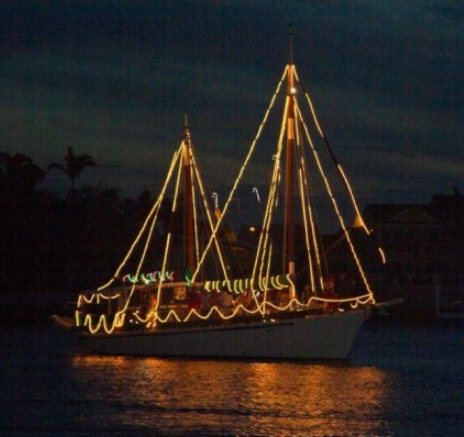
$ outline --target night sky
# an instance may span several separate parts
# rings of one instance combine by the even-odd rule
[[[44,169],[52,161],[61,161],[70,145],[78,154],[90,153],[100,166],[86,171],[79,184],[119,188],[122,196],[135,196],[144,189],[157,189],[165,175],[172,154],[182,139],[183,111],[187,108],[199,162],[209,191],[227,192],[249,147],[287,61],[287,35],[289,22],[294,23],[295,61],[301,78],[313,98],[322,126],[352,182],[361,203],[429,201],[434,193],[450,194],[453,185],[464,191],[464,5],[458,0],[411,0],[407,1],[337,0],[288,1],[237,0],[221,1],[157,1],[95,0],[39,1],[5,1],[0,10],[0,151],[25,153]],[[247,176],[246,183],[260,185],[265,183],[268,161],[258,152],[255,171]],[[49,177],[44,187],[62,192],[69,187],[61,175],[55,173]]]

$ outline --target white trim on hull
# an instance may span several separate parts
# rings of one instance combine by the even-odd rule
[[[86,334],[81,336],[82,346],[92,353],[111,355],[174,357],[248,358],[279,359],[347,359],[358,331],[366,318],[363,310],[328,315],[314,315],[302,318],[266,322],[220,326],[216,327],[169,329],[154,331],[116,333],[111,335],[100,334],[92,335]]]

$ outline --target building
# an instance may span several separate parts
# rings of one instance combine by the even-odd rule
[[[372,234],[377,243],[385,252],[387,259],[387,266],[386,273],[390,284],[394,284],[406,293],[409,288],[415,285],[433,285],[439,282],[442,292],[442,301],[443,305],[449,305],[464,297],[464,198],[458,190],[454,188],[454,193],[450,195],[435,195],[429,204],[367,204],[364,211],[364,219],[369,228],[373,230]]]

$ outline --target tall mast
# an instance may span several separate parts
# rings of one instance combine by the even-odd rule
[[[293,60],[293,29],[290,23],[289,30],[289,59],[287,79],[287,100],[288,98],[287,115],[286,144],[286,178],[285,201],[286,211],[285,209],[287,251],[288,273],[294,277],[295,271],[295,246],[294,223],[294,158],[295,136],[294,99],[295,90],[294,85]],[[290,290],[290,298],[295,298],[296,294],[293,285]]]
[[[186,243],[185,241],[187,256],[187,266],[191,272],[195,271],[196,265],[195,266],[194,247],[194,225],[193,204],[192,181],[192,177],[190,153],[191,144],[187,113],[184,113],[184,128],[183,151],[184,183],[184,206],[185,222],[184,222],[186,237]]]

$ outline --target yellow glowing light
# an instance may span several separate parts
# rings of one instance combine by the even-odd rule
[[[116,328],[121,328],[124,324],[125,318],[125,314],[116,314],[113,322],[111,326],[109,326],[105,315],[98,316],[98,321],[96,325],[92,323],[92,315],[88,314],[85,317],[83,325],[88,327],[90,333],[95,334],[103,328],[104,332],[107,334],[112,334]]]
[[[117,277],[130,256],[136,245],[145,231],[150,220],[153,218],[148,234],[144,249],[136,271],[136,276],[139,275],[145,258],[155,225],[158,213],[168,185],[174,170],[177,161],[180,169],[182,162],[182,155],[183,141],[175,153],[166,179],[160,194],[155,204],[144,223],[141,230],[122,263],[114,276]],[[124,323],[125,314],[130,302],[136,286],[134,281],[128,296],[122,309],[116,313],[113,322],[112,327],[108,328],[106,319],[104,315],[100,317],[100,320],[96,327],[92,326],[91,318],[87,319],[90,333],[96,333],[101,327],[108,333],[112,333],[116,327],[120,327],[119,323]],[[98,289],[99,291],[109,286],[114,280],[114,278]],[[158,302],[161,287],[163,280],[162,278],[159,283],[158,296]],[[179,182],[179,170],[178,174],[176,187],[178,188]],[[164,278],[165,269],[161,271]],[[173,208],[175,208],[176,200],[173,203]]]
[[[241,293],[245,293],[247,290],[255,280],[250,278],[242,279],[215,281],[206,281],[204,284],[204,290],[208,292],[216,291],[217,292],[224,290],[226,287],[230,292]],[[258,286],[257,291],[263,291],[269,290],[269,281],[274,289],[281,289],[287,287],[293,283],[289,274],[284,275],[264,276],[256,279]],[[285,283],[286,280],[289,283]]]
[[[195,185],[192,180],[191,188],[192,192],[193,213],[194,227],[195,251],[195,260],[197,264],[200,257],[200,245],[199,241],[198,222],[197,210],[196,199],[196,194]],[[193,163],[191,143],[189,141],[189,154],[191,168],[195,164]]]
[[[306,137],[311,147],[312,152],[320,173],[321,175],[332,203],[341,227],[344,233],[349,246],[356,264],[370,297],[373,303],[375,301],[365,274],[352,242],[344,221],[339,209],[338,204],[336,200],[333,195],[332,191],[331,186],[326,176],[317,152],[312,141],[309,131],[302,117],[300,110],[298,109],[299,118],[303,126]]]
[[[223,257],[221,248],[219,242],[214,233],[214,225],[210,209],[207,202],[207,198],[202,179],[196,163],[195,157],[192,148],[191,153],[192,162],[195,174],[198,184],[205,209],[207,217],[210,230],[213,237],[216,249],[219,259],[224,277],[228,280],[228,274]],[[200,264],[200,260],[197,260],[199,266]]]
[[[362,225],[367,235],[370,235],[370,232],[366,226],[363,219],[358,207],[353,191],[345,174],[340,164],[336,164],[348,190],[351,200],[357,215],[359,216],[362,222]],[[319,122],[311,100],[309,95],[306,91],[304,94],[310,108],[315,124],[320,135],[324,139],[326,138],[323,132]],[[298,75],[295,67],[293,67],[293,71],[296,79],[299,83]]]
[[[261,277],[266,260],[266,255],[269,238],[269,231],[273,212],[277,202],[278,187],[280,179],[280,160],[283,148],[283,139],[285,134],[286,120],[286,115],[289,103],[289,97],[287,96],[285,103],[284,113],[283,113],[278,143],[277,152],[274,156],[274,168],[272,174],[271,187],[266,207],[263,224],[256,253],[252,274],[251,283],[253,284],[258,273]],[[264,315],[264,308],[260,306],[255,291],[254,286],[251,287],[253,297],[260,309]]]
[[[169,171],[160,195],[151,210],[140,231],[114,276],[109,282],[98,289],[100,291],[110,285],[117,277],[144,233],[149,228],[147,239],[136,272],[138,276],[145,258],[162,202],[177,163],[178,169],[172,208],[172,215],[177,209],[182,161],[182,147],[187,148],[189,162],[194,170],[191,189],[194,206],[194,222],[197,265],[191,279],[193,283],[214,241],[219,256],[224,278],[216,281],[206,281],[203,285],[204,291],[217,292],[227,289],[231,293],[251,293],[256,304],[255,308],[250,309],[241,304],[235,305],[230,313],[225,314],[215,305],[204,315],[193,309],[186,314],[172,309],[163,317],[158,311],[161,300],[162,285],[170,249],[172,234],[168,233],[165,244],[160,281],[157,288],[157,299],[155,307],[143,318],[138,310],[131,313],[129,323],[144,324],[146,329],[154,329],[159,324],[171,322],[185,323],[194,318],[206,320],[212,317],[219,317],[224,320],[230,320],[238,314],[265,314],[268,310],[283,311],[308,309],[312,302],[350,303],[353,308],[375,302],[365,275],[326,176],[295,98],[296,90],[293,86],[293,75],[298,80],[295,69],[287,65],[273,96],[225,204],[223,212],[214,225],[209,209],[200,175],[190,143],[182,142],[180,147],[174,154]],[[275,305],[267,300],[267,294],[269,290],[295,289],[295,285],[290,274],[271,276],[272,244],[269,235],[273,212],[277,207],[279,199],[279,184],[281,179],[280,158],[283,147],[283,139],[286,128],[292,138],[296,134],[297,151],[299,155],[298,180],[310,273],[311,288],[315,291],[315,274],[313,270],[314,259],[318,270],[320,286],[323,286],[321,263],[311,204],[309,197],[309,178],[301,138],[299,121],[303,127],[303,131],[311,147],[313,155],[358,268],[367,290],[365,295],[343,299],[330,299],[312,296],[304,303],[293,297],[286,306]],[[251,277],[244,279],[229,280],[217,236],[218,231],[240,181],[251,158],[287,73],[290,86],[286,100],[268,198]],[[95,293],[89,296],[81,294],[78,300],[78,309],[85,303],[100,302],[100,299],[125,299],[122,309],[113,315],[84,315],[82,324],[79,310],[75,312],[76,326],[86,326],[92,335],[100,331],[111,334],[118,328],[122,328],[126,319],[130,301],[136,288],[135,282],[128,294],[116,293],[109,294]],[[198,184],[199,190],[204,203],[211,234],[206,247],[200,257],[199,248],[198,226],[196,212],[195,179]],[[337,167],[347,187],[353,204],[358,213],[358,208],[351,188],[342,167]],[[317,128],[322,137],[324,137],[309,96],[305,93]],[[294,103],[294,117],[288,116],[288,106],[291,98]],[[384,262],[385,256],[381,248],[378,248]],[[256,227],[251,226],[248,231],[257,232]]]
[[[261,314],[265,314],[266,309],[267,295],[267,291],[270,290],[269,285],[270,272],[272,257],[272,242],[269,249],[268,265],[267,266],[266,277],[265,288],[262,305],[261,310]]]
[[[319,249],[311,204],[309,197],[309,178],[307,174],[307,168],[304,157],[304,152],[301,141],[301,135],[298,123],[296,123],[297,143],[297,150],[300,155],[300,167],[298,173],[300,194],[305,234],[306,248],[308,257],[309,275],[312,293],[316,293],[316,288],[314,271],[311,252],[311,248],[308,223],[309,222],[311,230],[312,240],[319,276],[321,290],[323,287],[321,263]],[[294,119],[298,121],[297,102],[295,98],[294,105]]]
[[[192,277],[192,281],[194,281],[200,270],[206,256],[225,216],[229,206],[235,194],[238,185],[253,154],[254,150],[265,124],[274,105],[276,98],[285,79],[288,66],[286,66],[283,74],[275,92],[272,98],[269,106],[260,125],[256,136],[252,143],[248,153],[236,179],[230,192],[223,209],[222,215],[217,222],[213,232],[205,248],[201,259]]]
[[[164,254],[162,266],[162,275],[159,284],[157,292],[157,298],[155,308],[155,312],[157,311],[160,304],[161,298],[161,293],[164,274],[166,269],[168,256],[170,248],[171,236],[171,231],[169,231],[167,236]],[[174,200],[172,206],[171,213],[173,216],[176,211],[178,199],[178,195],[180,183],[182,167],[182,163],[183,162],[179,161],[179,165],[177,178],[175,188],[174,196]]]
[[[98,288],[98,292],[110,286],[119,275],[122,269],[125,265],[139,241],[145,230],[151,218],[155,215],[155,221],[156,219],[156,215],[160,205],[164,197],[165,192],[171,178],[173,171],[175,167],[175,164],[182,149],[182,144],[174,154],[167,176],[161,191],[160,195],[151,210],[141,228],[137,236],[126,255],[124,259],[118,268],[113,276],[113,278],[103,285]]]
[[[136,321],[145,324],[145,328],[150,330],[156,327],[157,323],[166,323],[174,321],[180,323],[187,322],[194,318],[206,320],[212,317],[217,316],[224,320],[229,320],[242,313],[251,315],[260,313],[263,314],[269,309],[281,312],[287,311],[291,308],[296,309],[302,309],[309,308],[312,302],[345,303],[350,303],[353,309],[357,308],[360,305],[364,305],[372,301],[370,294],[361,296],[343,299],[330,299],[312,296],[307,302],[301,302],[297,299],[291,299],[287,305],[283,306],[279,306],[265,300],[255,309],[246,308],[241,304],[237,305],[230,314],[224,314],[217,306],[213,306],[207,314],[203,315],[192,309],[185,317],[181,317],[175,310],[170,310],[164,318],[156,311],[152,311],[144,317],[140,316],[137,311],[132,313]],[[124,325],[126,314],[116,314],[113,324],[110,326],[105,315],[97,316],[97,322],[93,323],[92,315],[86,315],[84,319],[84,326],[88,327],[90,333],[95,334],[101,330],[108,334],[112,334],[117,328],[121,328]],[[271,277],[271,281],[277,284],[280,289],[294,285],[289,275],[285,275],[286,284],[278,277]],[[267,284],[263,285],[267,288]]]
[[[352,202],[356,212],[357,216],[360,219],[362,227],[363,227],[367,235],[370,235],[370,232],[367,227],[361,214],[356,201],[355,198],[353,191],[345,174],[340,164],[338,164],[338,168],[347,188]]]

